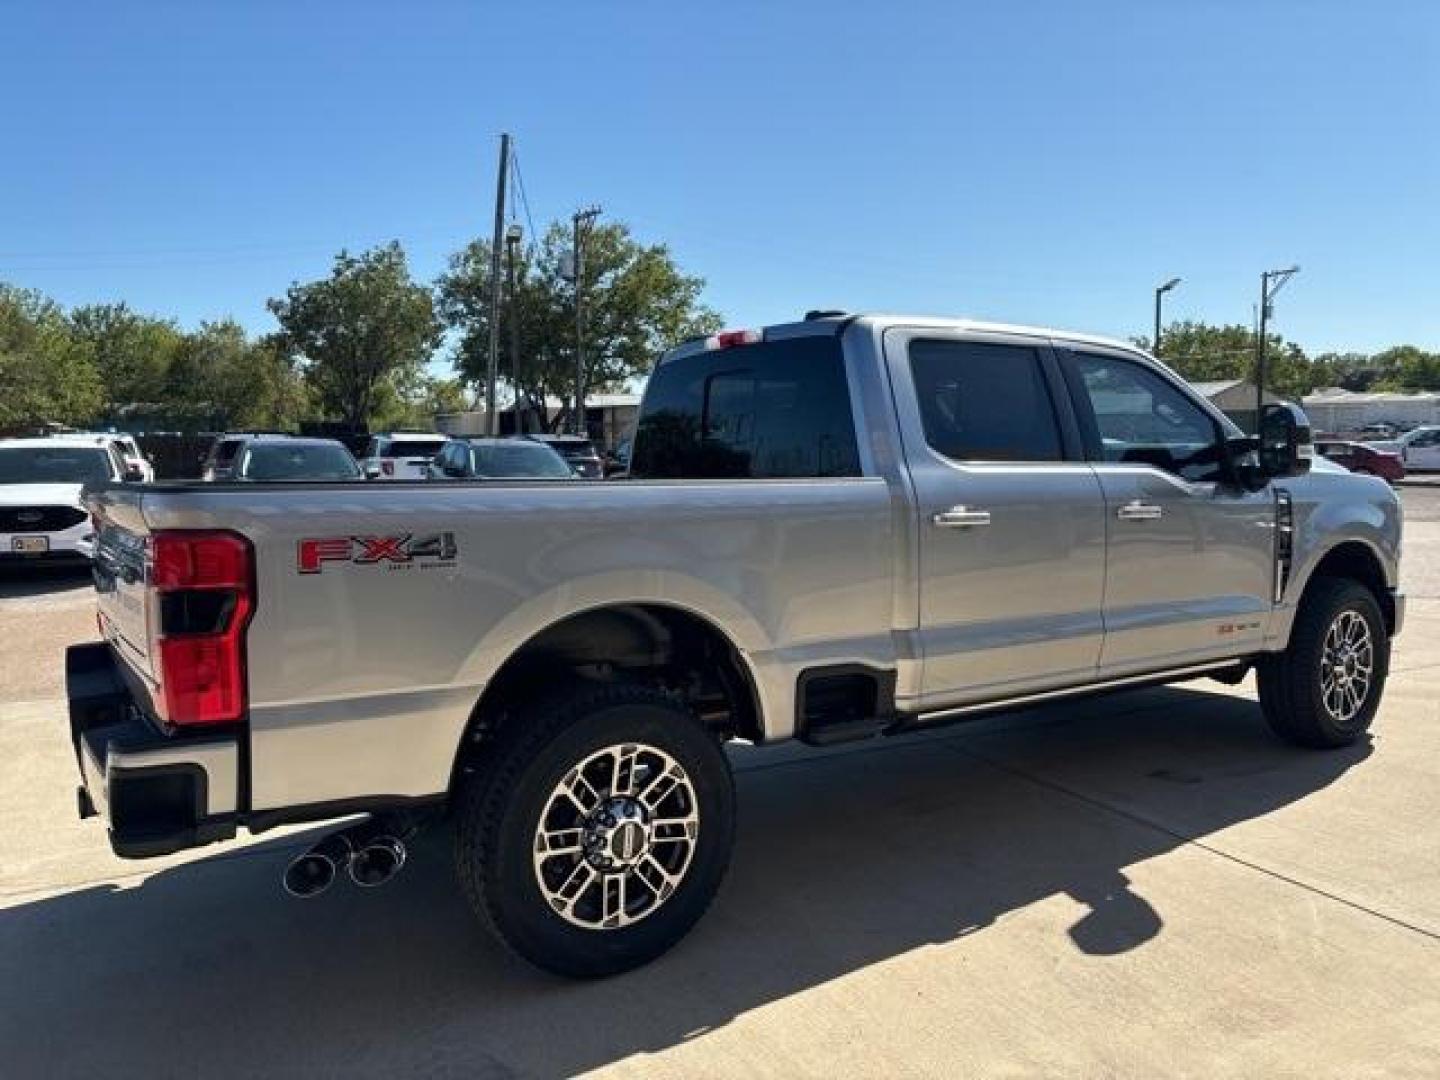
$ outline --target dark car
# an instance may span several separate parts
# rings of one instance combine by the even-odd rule
[[[241,450],[252,440],[263,439],[287,439],[291,437],[283,433],[250,431],[225,433],[217,437],[208,450],[202,462],[201,469],[202,480],[207,481],[231,480]]]
[[[1379,450],[1361,443],[1343,440],[1316,440],[1315,451],[1352,472],[1378,476],[1392,483],[1405,477],[1405,468],[1400,455],[1389,451]]]
[[[450,440],[429,463],[428,470],[430,479],[521,479],[574,480],[574,470],[556,451],[547,446],[526,439],[506,438],[472,438]]]
[[[532,434],[524,437],[529,440],[547,445],[560,454],[573,470],[576,476],[589,479],[601,479],[604,474],[604,464],[592,441],[588,438],[577,435],[565,435]]]
[[[333,439],[289,437],[254,437],[246,440],[234,455],[233,463],[224,479],[245,482],[357,481],[363,480],[363,475],[353,456],[343,444]]]

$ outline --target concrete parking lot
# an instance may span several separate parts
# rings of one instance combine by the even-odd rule
[[[1208,682],[1032,710],[916,738],[874,741],[821,753],[790,747],[736,754],[742,822],[731,875],[712,913],[680,948],[645,970],[597,984],[564,983],[507,958],[481,934],[452,885],[445,835],[432,835],[394,884],[367,894],[346,886],[305,904],[281,895],[279,870],[314,829],[143,864],[113,859],[96,824],[75,821],[73,764],[65,736],[60,669],[63,645],[91,637],[93,614],[84,578],[9,576],[0,585],[0,1076],[110,1075],[548,1076],[595,1070],[646,1076],[1437,1076],[1440,1060],[1440,487],[1406,487],[1405,576],[1411,612],[1371,741],[1347,751],[1315,754],[1272,740],[1259,718],[1250,681],[1234,690]]]

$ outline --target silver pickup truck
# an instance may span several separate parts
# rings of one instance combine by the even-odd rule
[[[1297,408],[1272,405],[1249,438],[1161,364],[1121,341],[956,320],[813,314],[801,322],[689,341],[660,360],[643,398],[629,478],[607,482],[110,485],[88,495],[99,529],[95,570],[103,641],[68,651],[70,723],[82,775],[80,813],[102,815],[118,855],[143,858],[291,823],[364,815],[293,862],[284,882],[297,895],[315,895],[339,875],[376,885],[400,867],[409,837],[430,819],[453,818],[459,880],[480,919],[530,962],[571,976],[614,973],[653,958],[685,935],[713,899],[731,853],[736,807],[725,741],[830,743],[903,733],[1022,704],[1206,676],[1233,682],[1256,670],[1263,716],[1280,736],[1306,747],[1336,747],[1361,737],[1376,711],[1405,606],[1396,586],[1402,517],[1394,494],[1380,479],[1311,470],[1309,428]]]

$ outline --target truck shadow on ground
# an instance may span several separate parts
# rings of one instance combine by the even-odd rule
[[[70,1075],[104,1061],[107,1074],[570,1075],[692,1039],[758,1007],[936,942],[963,953],[964,940],[1009,913],[1062,893],[1078,900],[1077,921],[1050,948],[1108,955],[1141,947],[1164,931],[1163,915],[1131,886],[1125,869],[1237,823],[1279,809],[1330,784],[1371,752],[1368,744],[1328,754],[1294,750],[1270,738],[1252,701],[1193,690],[1165,689],[1036,710],[917,738],[875,741],[811,756],[752,751],[737,754],[742,822],[730,878],[712,912],[678,949],[645,969],[607,982],[572,983],[539,974],[488,942],[459,897],[449,867],[448,830],[436,829],[395,883],[370,893],[341,885],[312,902],[285,899],[277,881],[299,838],[211,857],[153,875],[134,887],[86,889],[0,911],[0,953],[8,974],[0,991],[0,1050],[7,1075]]]
[[[91,574],[88,564],[57,564],[53,565],[37,564],[0,565],[0,600],[43,596],[86,588],[91,585]]]

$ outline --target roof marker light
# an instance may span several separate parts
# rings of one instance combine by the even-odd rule
[[[733,347],[760,343],[763,339],[762,331],[757,329],[727,330],[710,336],[705,339],[704,346],[707,351],[714,351]]]

